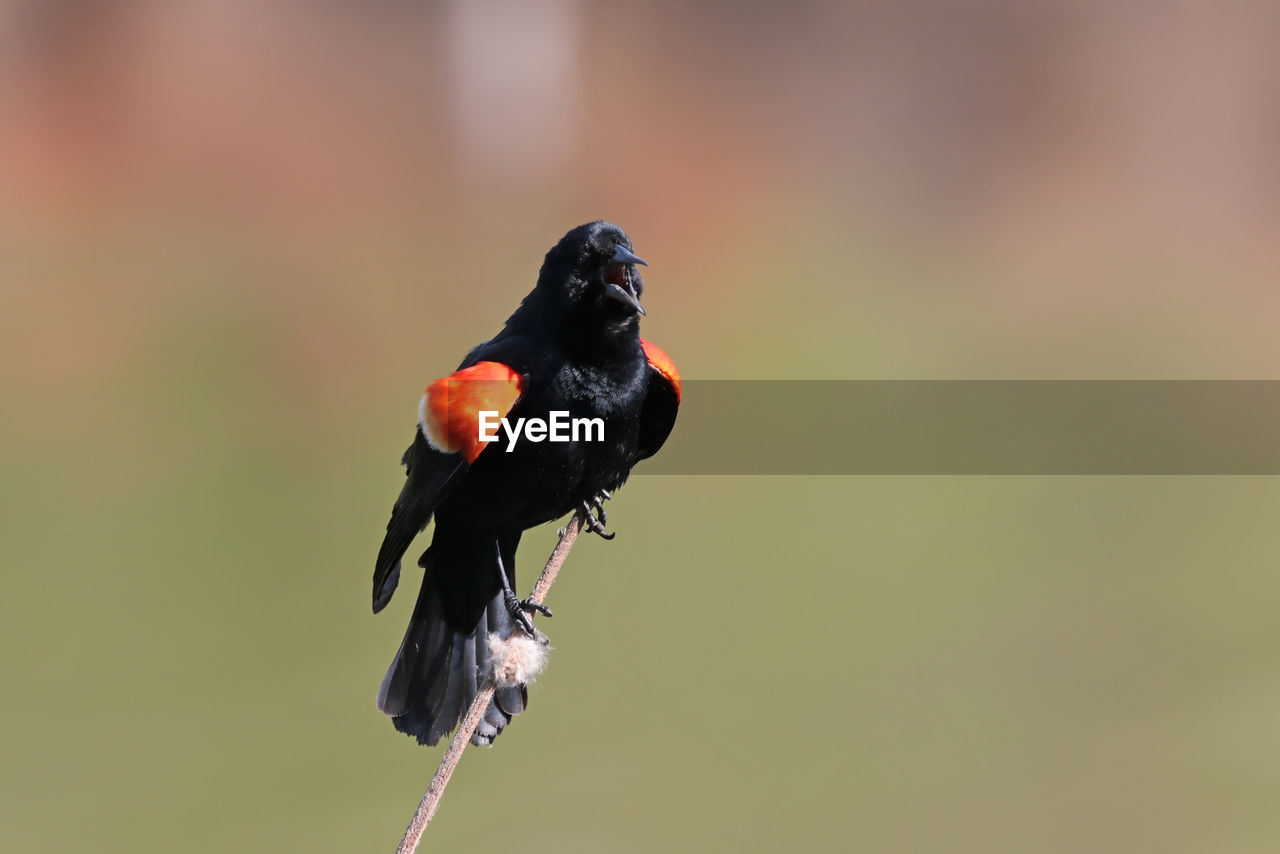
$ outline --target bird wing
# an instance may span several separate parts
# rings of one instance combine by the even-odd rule
[[[648,385],[640,416],[641,421],[637,449],[637,461],[653,456],[662,447],[673,428],[681,398],[681,379],[673,361],[664,351],[647,340],[640,339],[649,365]]]
[[[407,469],[406,482],[394,506],[385,537],[376,560],[373,581],[373,609],[376,614],[388,603],[398,583],[401,558],[415,536],[426,527],[434,511],[462,478],[489,443],[480,439],[480,412],[493,413],[490,418],[503,418],[516,403],[524,387],[523,376],[508,365],[494,361],[478,361],[428,385],[419,406],[419,424],[413,442],[401,460]]]

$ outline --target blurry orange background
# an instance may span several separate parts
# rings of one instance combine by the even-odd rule
[[[0,622],[8,650],[0,845],[7,850],[391,850],[436,760],[396,735],[373,707],[373,691],[402,631],[406,602],[378,621],[367,615],[367,581],[422,387],[495,330],[531,285],[543,253],[572,225],[600,217],[622,224],[648,263],[645,331],[693,378],[1275,378],[1280,251],[1280,7],[1273,3],[796,2],[256,3],[245,0],[3,0],[0,4],[0,523],[8,568]],[[518,843],[527,850],[772,850],[1269,851],[1279,842],[1276,487],[1265,478],[634,478],[612,509],[619,542],[579,546],[552,598],[557,655],[529,710],[491,752],[468,757],[428,838],[436,846]],[[550,532],[525,540],[524,579],[550,547]]]

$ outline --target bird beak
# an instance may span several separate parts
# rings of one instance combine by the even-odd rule
[[[647,263],[635,255],[625,247],[618,245],[611,259],[612,263],[621,265],[624,264],[635,264],[647,266]]]
[[[647,316],[647,314],[636,296],[626,289],[619,285],[610,283],[605,293],[610,297],[623,302],[629,305],[641,316]]]
[[[610,297],[628,304],[641,316],[646,316],[646,313],[634,291],[629,275],[624,277],[625,286],[610,281],[607,285],[606,294]],[[646,262],[624,247],[620,245],[616,248],[611,260],[612,265],[622,266],[635,264],[647,266]]]

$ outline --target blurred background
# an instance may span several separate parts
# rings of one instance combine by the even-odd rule
[[[572,225],[602,217],[623,225],[648,263],[644,330],[694,379],[1279,378],[1280,6],[1265,2],[794,2],[256,3],[249,0],[0,0],[0,536],[4,549],[0,850],[11,851],[392,851],[439,757],[394,732],[373,701],[413,603],[403,593],[380,618],[369,614],[369,580],[424,386],[495,330],[532,284],[543,253]],[[492,749],[468,752],[423,849],[520,846],[521,850],[1270,851],[1280,847],[1280,554],[1274,518],[1280,487],[1273,478],[644,476],[641,468],[609,508],[618,540],[580,542],[552,594],[554,656],[523,714]],[[525,536],[520,584],[527,589],[555,539],[553,525]]]

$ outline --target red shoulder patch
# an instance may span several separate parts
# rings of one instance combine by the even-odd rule
[[[507,414],[522,391],[522,378],[516,371],[501,363],[485,361],[432,382],[427,388],[420,405],[419,420],[424,436],[432,447],[444,453],[461,453],[468,463],[473,463],[487,444],[479,440],[480,412],[497,412],[499,418]]]
[[[642,338],[640,342],[650,365],[671,383],[675,391],[678,403],[681,397],[681,379],[673,361],[661,348]]]

